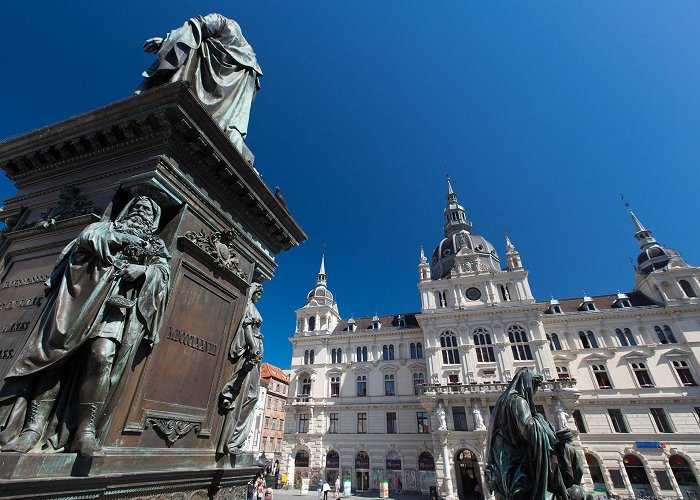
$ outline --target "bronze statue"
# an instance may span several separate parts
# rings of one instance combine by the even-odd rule
[[[240,150],[248,128],[250,108],[256,92],[260,88],[259,77],[263,75],[253,50],[244,37],[238,23],[219,14],[193,17],[180,28],[172,31],[164,38],[149,38],[144,44],[144,50],[148,53],[156,53],[158,60],[142,74],[145,78],[138,92],[169,82],[186,81],[212,117],[227,134],[234,145]]]
[[[86,457],[102,453],[96,438],[96,427],[105,403],[109,400],[125,368],[144,338],[151,346],[157,342],[168,297],[169,275],[168,252],[163,241],[155,235],[160,221],[161,209],[151,198],[139,196],[132,199],[113,222],[107,219],[89,225],[63,251],[46,285],[47,304],[29,337],[26,345],[7,376],[1,393],[0,421],[3,425],[0,440],[2,451],[26,452],[35,449],[66,450],[73,449]]]
[[[547,496],[550,459],[556,439],[554,431],[542,415],[537,413],[534,402],[534,394],[543,381],[542,376],[533,374],[528,368],[522,368],[517,373],[507,388],[497,401],[491,416],[489,428],[488,462],[489,486],[498,499],[511,500],[544,500]]]
[[[260,381],[260,365],[263,355],[263,336],[260,330],[262,319],[255,305],[261,296],[263,289],[261,284],[253,282],[250,287],[248,293],[248,301],[239,327],[230,349],[230,357],[234,365],[233,377],[224,387],[221,392],[221,407],[227,412],[216,453],[229,454],[235,454],[239,453],[249,433],[254,413],[253,411],[258,400],[258,392]]]

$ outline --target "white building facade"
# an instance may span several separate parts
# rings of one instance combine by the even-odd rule
[[[586,487],[626,496],[700,497],[698,465],[700,458],[700,391],[697,386],[700,348],[700,268],[689,266],[676,251],[662,246],[630,211],[641,253],[637,261],[635,289],[627,293],[539,302],[533,297],[520,255],[507,237],[504,264],[489,241],[473,232],[472,226],[449,183],[443,238],[428,261],[422,250],[418,270],[421,313],[343,320],[327,284],[323,260],[316,285],[299,311],[294,335],[284,448],[289,478],[311,477],[311,482],[349,477],[355,490],[375,489],[386,479],[391,490],[429,490],[432,485],[446,498],[477,498],[478,489],[489,499],[484,467],[490,411],[512,376],[523,366],[542,373],[547,381],[536,397],[538,408],[557,430],[569,426],[587,463]]]

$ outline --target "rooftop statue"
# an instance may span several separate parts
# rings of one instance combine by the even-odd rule
[[[144,80],[137,92],[170,82],[186,81],[212,117],[227,134],[234,145],[240,150],[247,132],[251,105],[257,91],[260,87],[259,78],[262,74],[253,50],[244,37],[238,24],[220,14],[193,17],[181,27],[168,33],[164,39],[158,37],[145,40],[144,49],[147,53],[155,53],[158,59],[143,74]]]
[[[31,450],[76,451],[86,457],[102,454],[97,438],[97,427],[126,366],[130,364],[143,339],[151,346],[159,341],[159,332],[168,298],[170,256],[162,240],[155,234],[159,225],[161,209],[150,197],[138,196],[131,200],[114,221],[107,219],[89,225],[62,252],[46,285],[46,305],[25,346],[7,376],[0,397],[0,421],[3,425],[0,440],[2,451],[27,452]]]

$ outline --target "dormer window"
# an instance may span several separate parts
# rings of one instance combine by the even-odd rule
[[[399,328],[403,328],[406,327],[406,323],[404,315],[400,314],[397,318],[397,325]]]
[[[558,305],[554,305],[553,304],[552,309],[553,314],[563,314],[563,313],[560,306]]]
[[[357,327],[354,319],[352,318],[348,320],[347,325],[347,331],[350,332],[355,332]]]
[[[552,314],[563,314],[560,304],[558,300],[552,298],[549,303],[549,307],[545,312],[545,313]]]
[[[619,293],[616,295],[616,299],[612,305],[613,308],[632,308],[631,303],[628,296],[625,294]]]
[[[580,311],[597,311],[597,310],[596,306],[591,297],[584,296],[583,300],[578,309]]]
[[[378,317],[376,316],[375,315],[372,319],[372,329],[375,330],[379,330],[381,327],[381,322],[380,322]]]

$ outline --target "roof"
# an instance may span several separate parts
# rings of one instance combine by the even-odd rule
[[[288,377],[284,373],[281,369],[275,366],[268,363],[261,363],[261,379],[265,379],[274,378],[278,380],[288,383],[289,381]]]
[[[625,294],[629,300],[632,307],[643,307],[658,306],[658,304],[639,291],[625,292]],[[583,296],[576,298],[558,299],[559,305],[563,313],[573,313],[580,312],[579,307],[583,301]],[[589,296],[599,310],[613,308],[613,305],[618,298],[617,294]],[[548,313],[549,305],[547,301],[545,309]]]
[[[378,316],[382,329],[387,328],[415,328],[419,326],[415,316],[419,313],[403,313],[401,314]],[[372,320],[375,316],[365,316],[367,317],[352,318],[356,326],[356,331],[372,329]],[[334,333],[347,332],[348,330],[348,320],[340,320],[334,330]],[[405,322],[404,326],[399,327],[399,316],[403,316]]]

